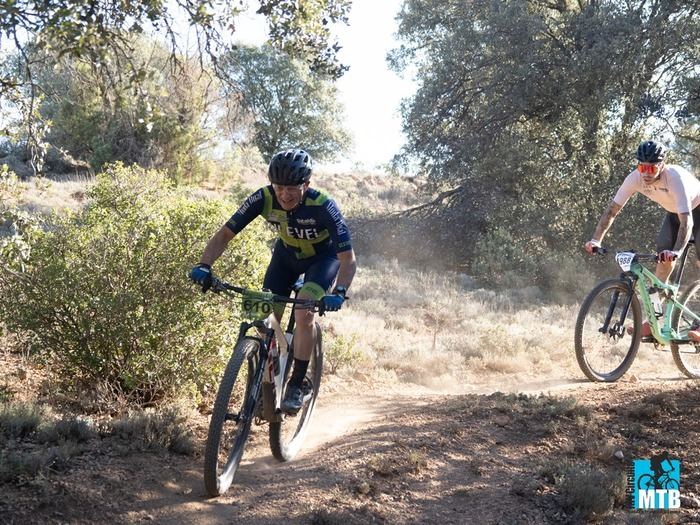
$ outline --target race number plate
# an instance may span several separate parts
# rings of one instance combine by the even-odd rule
[[[243,295],[242,302],[242,309],[244,314],[249,318],[256,320],[260,320],[264,319],[273,313],[273,298],[274,294],[270,292],[262,292],[248,291]]]
[[[630,271],[632,263],[636,254],[632,252],[621,252],[616,254],[616,261],[622,269],[622,270],[627,272]]]

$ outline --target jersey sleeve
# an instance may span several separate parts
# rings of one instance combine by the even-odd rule
[[[246,199],[239,209],[235,212],[227,222],[226,225],[233,233],[237,234],[241,231],[254,219],[263,212],[264,204],[264,189],[260,188]]]
[[[637,172],[633,171],[626,177],[613,199],[615,203],[623,208],[631,196],[638,191],[638,181],[639,177]]]
[[[350,231],[345,220],[333,199],[329,199],[323,204],[321,217],[323,224],[329,232],[333,245],[337,253],[347,251],[352,248]]]

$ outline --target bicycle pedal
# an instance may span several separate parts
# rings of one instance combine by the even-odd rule
[[[645,336],[641,338],[641,342],[644,343],[655,343],[656,341],[656,339],[652,336]]]
[[[284,417],[296,417],[303,407],[303,404],[302,407],[299,409],[295,411],[287,410],[282,410],[282,415],[283,413]]]

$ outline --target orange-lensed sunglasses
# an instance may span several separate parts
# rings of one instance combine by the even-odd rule
[[[658,173],[661,167],[661,163],[653,164],[643,164],[639,163],[637,169],[638,167],[638,171],[642,174],[654,174]]]

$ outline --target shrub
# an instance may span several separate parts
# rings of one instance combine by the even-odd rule
[[[511,235],[508,231],[502,228],[495,228],[480,238],[475,248],[475,255],[472,265],[472,271],[482,281],[491,286],[499,288],[520,288],[536,284],[538,274],[539,262],[528,256],[523,247]]]
[[[64,417],[41,429],[39,438],[41,442],[50,443],[61,443],[71,441],[77,443],[85,443],[97,435],[92,426],[86,420]]]
[[[199,293],[186,277],[202,251],[206,241],[226,221],[236,204],[223,200],[196,200],[173,188],[162,173],[116,164],[98,177],[94,186],[87,192],[88,204],[82,212],[54,218],[51,227],[33,238],[23,273],[0,273],[0,312],[9,330],[29,336],[32,350],[52,361],[56,370],[70,382],[108,383],[114,392],[135,403],[148,404],[175,392],[194,392],[210,388],[222,364],[223,357],[237,335],[235,309],[229,301]],[[218,273],[246,286],[259,286],[269,253],[265,241],[268,235],[257,222],[236,238],[216,267]]]
[[[44,415],[43,409],[37,405],[25,403],[4,403],[0,405],[0,436],[4,436],[7,438],[23,438],[29,435],[35,431],[41,422]]]
[[[339,335],[330,338],[325,342],[324,349],[324,360],[327,366],[327,373],[334,374],[341,368],[353,366],[362,361],[363,355],[361,351],[355,348],[357,341],[357,336],[353,334],[349,336]]]
[[[595,277],[594,273],[590,267],[583,264],[584,260],[565,251],[552,249],[542,242],[516,238],[505,229],[499,227],[487,232],[477,243],[471,269],[479,280],[490,286],[501,289],[507,288],[516,289],[536,286],[546,290],[548,299],[560,302],[564,301],[579,300],[588,290]]]
[[[587,464],[570,464],[563,468],[556,482],[557,487],[563,499],[564,506],[568,509],[573,511],[584,519],[596,516],[600,516],[610,511],[616,501],[620,501],[624,496],[624,483],[620,483],[621,475],[607,473],[597,468]]]
[[[0,168],[0,269],[4,272],[11,272],[22,268],[22,263],[29,255],[31,247],[31,242],[38,231],[38,220],[34,217],[25,212],[20,210],[17,206],[26,188],[19,180],[16,174],[10,171],[5,163]]]
[[[113,436],[127,441],[129,445],[153,450],[164,449],[168,451],[185,455],[190,455],[194,453],[194,437],[187,424],[187,417],[179,407],[173,406],[158,412],[148,409],[146,411],[128,415],[116,421],[111,424],[111,432]]]
[[[16,483],[28,481],[49,471],[55,472],[69,469],[71,458],[82,453],[80,447],[72,442],[66,442],[59,446],[53,446],[43,450],[34,451],[0,450],[0,483]]]

